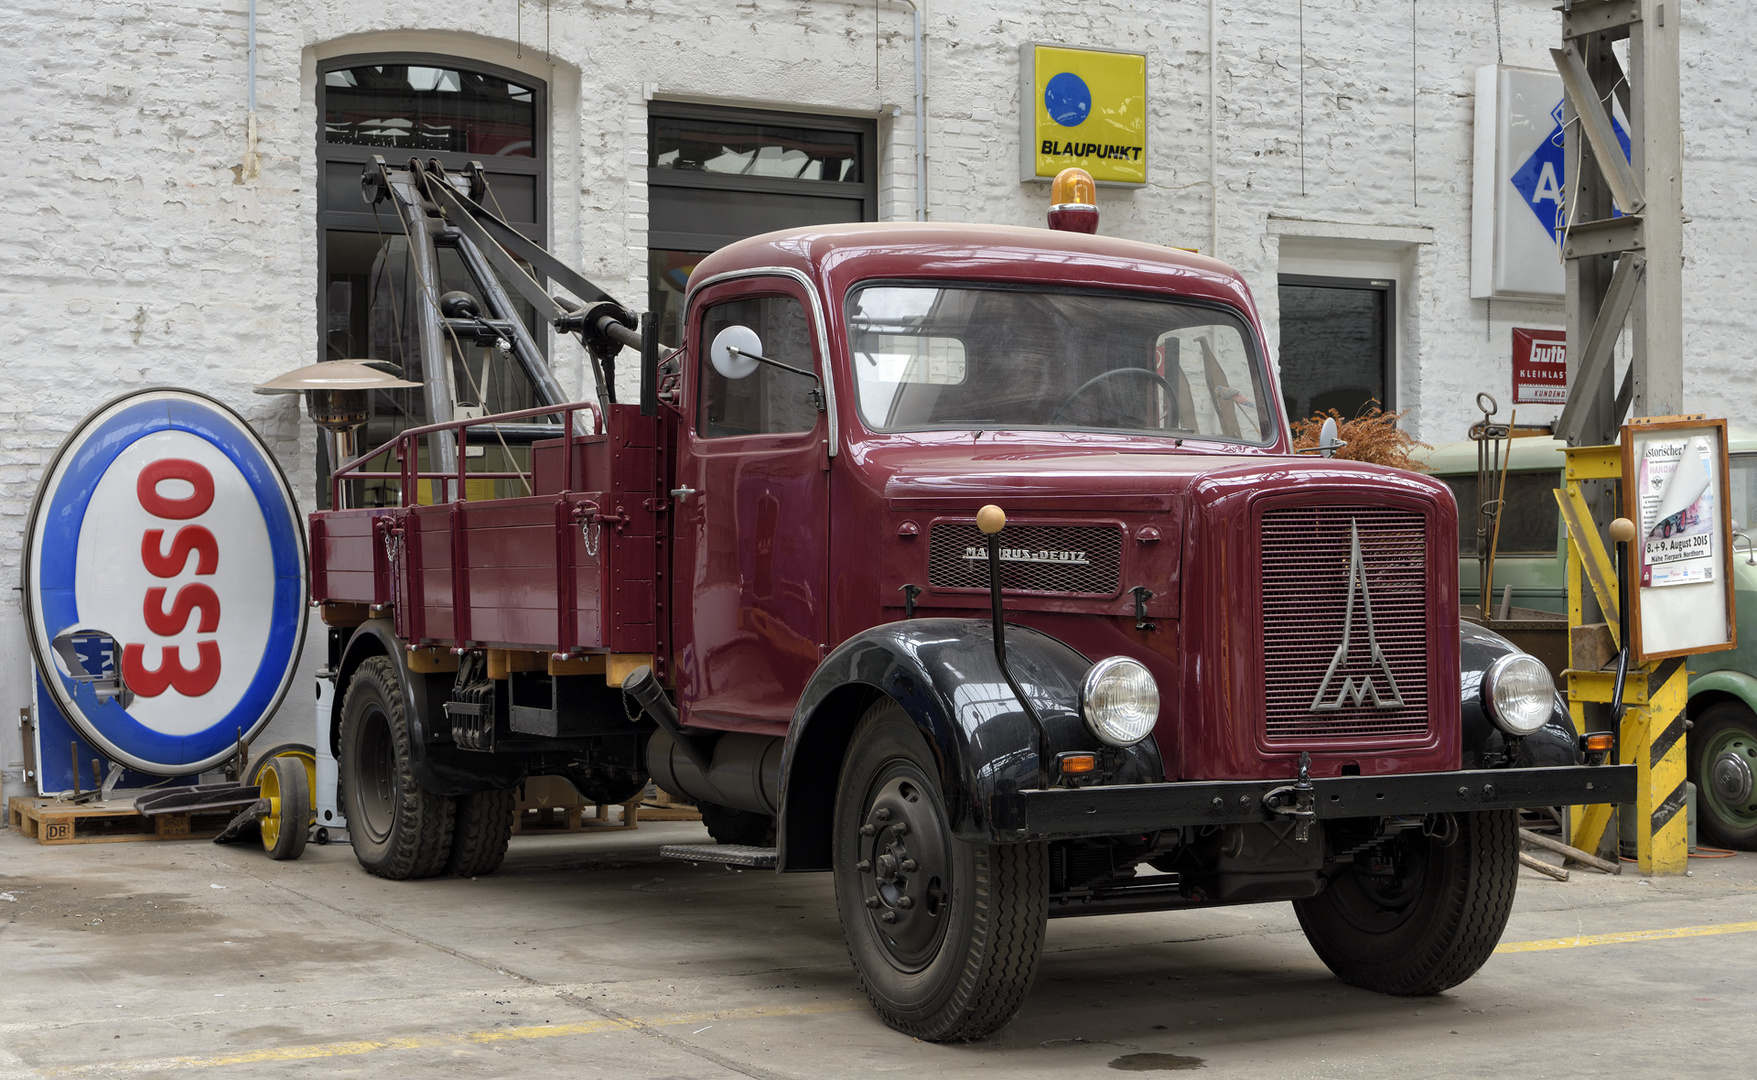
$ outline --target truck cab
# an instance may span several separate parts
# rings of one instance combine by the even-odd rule
[[[1025,998],[1048,918],[1290,899],[1316,952],[1346,982],[1392,993],[1435,993],[1472,975],[1497,943],[1515,887],[1517,808],[1627,798],[1632,768],[1582,764],[1547,673],[1533,658],[1459,633],[1455,503],[1444,485],[1417,474],[1293,453],[1250,294],[1234,270],[1202,256],[1112,238],[1001,226],[873,224],[800,229],[741,241],[704,258],[689,280],[682,344],[646,350],[642,403],[606,407],[601,430],[535,444],[529,497],[313,514],[314,587],[330,615],[338,716],[331,725],[355,847],[367,868],[394,878],[443,871],[445,845],[498,828],[502,793],[528,773],[553,772],[620,791],[647,778],[698,802],[727,859],[830,874],[860,984],[887,1024],[924,1039],[975,1039],[1004,1025]]]

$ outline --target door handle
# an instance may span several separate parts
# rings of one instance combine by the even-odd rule
[[[681,502],[696,494],[697,490],[691,487],[683,486],[670,491],[671,497]]]

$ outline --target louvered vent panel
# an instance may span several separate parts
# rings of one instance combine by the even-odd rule
[[[1379,507],[1302,507],[1267,511],[1262,520],[1261,548],[1266,736],[1271,740],[1301,740],[1420,737],[1428,731],[1428,701],[1426,520],[1420,513]],[[1352,540],[1358,528],[1363,576],[1353,572]],[[1400,697],[1401,706],[1378,707]],[[1373,656],[1375,642],[1384,662]]]

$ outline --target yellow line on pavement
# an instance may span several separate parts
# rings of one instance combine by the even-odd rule
[[[451,1047],[634,1030],[644,1027],[661,1027],[790,1016],[803,1016],[854,1011],[855,1003],[829,1002],[794,1006],[765,1007],[673,1014],[642,1018],[605,1019],[566,1024],[534,1025],[456,1033],[444,1033],[251,1050],[210,1057],[190,1056],[77,1065],[44,1070],[44,1075],[66,1075],[93,1072],[149,1072],[342,1057],[390,1051]]]
[[[1591,935],[1518,942],[1504,942],[1495,949],[1495,953],[1522,953],[1634,942],[1757,932],[1757,921]]]

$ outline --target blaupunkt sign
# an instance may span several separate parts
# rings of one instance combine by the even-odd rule
[[[1070,165],[1086,169],[1098,182],[1145,184],[1147,163],[1145,54],[1096,49],[1077,49],[1030,43],[1021,49],[1022,180],[1045,182]]]

